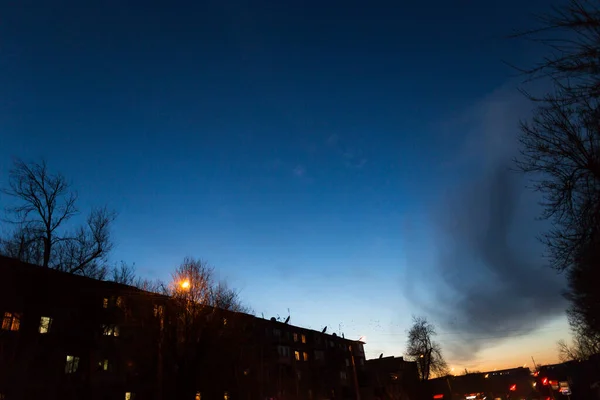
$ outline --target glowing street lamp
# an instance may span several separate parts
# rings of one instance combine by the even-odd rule
[[[184,290],[189,290],[191,285],[189,280],[184,280],[180,282],[180,287]]]

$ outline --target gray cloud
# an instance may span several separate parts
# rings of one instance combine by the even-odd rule
[[[511,158],[515,153],[519,118],[528,113],[528,107],[514,90],[506,88],[494,93],[467,113],[461,124],[470,132],[460,153],[460,158],[451,164],[458,171],[466,175],[458,186],[449,188],[445,197],[434,208],[432,213],[435,229],[433,244],[436,253],[433,262],[414,276],[421,288],[420,294],[411,289],[408,297],[422,307],[441,327],[443,331],[454,333],[448,349],[455,359],[470,359],[485,345],[503,340],[508,337],[533,331],[565,311],[565,303],[561,295],[563,278],[547,267],[542,255],[544,249],[535,237],[548,225],[535,219],[540,214],[536,195],[526,189],[524,177],[511,170]]]

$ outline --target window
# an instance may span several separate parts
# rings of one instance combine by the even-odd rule
[[[364,358],[359,358],[359,364],[360,366],[364,366],[364,360],[365,362]]]
[[[321,350],[316,350],[314,356],[315,360],[320,360],[318,361],[324,360],[324,352]]]
[[[307,352],[303,352],[303,359],[304,361],[308,361],[308,354]]]
[[[273,329],[273,335],[276,337],[281,337],[281,331],[282,330],[274,328],[276,329]]]
[[[295,354],[295,358],[298,362],[300,359],[300,353],[299,351],[295,351],[294,354]]]
[[[357,345],[357,349],[359,354],[364,356],[364,348],[362,343],[358,343]]]
[[[195,399],[196,400],[201,400],[201,392],[196,392]]]
[[[135,393],[131,392],[126,392],[125,395],[125,400],[133,400],[135,397]]]
[[[230,399],[229,394],[227,391],[225,392],[224,393],[224,400],[228,400]]]
[[[154,307],[153,311],[154,317],[159,318],[160,324],[160,326],[161,332],[164,328],[164,306],[155,304]]]
[[[350,365],[350,360],[346,358],[345,361],[346,368],[347,367],[351,366]]]
[[[154,317],[162,317],[163,315],[164,309],[163,305],[159,305],[155,304],[153,309],[153,313]]]
[[[346,371],[340,371],[340,378],[342,381],[346,381],[347,380],[347,376]]]
[[[329,346],[330,348],[334,348],[335,346],[334,342],[333,341],[329,341]]]
[[[289,358],[290,354],[290,348],[286,346],[278,346],[278,352],[279,356]]]
[[[223,318],[223,324],[224,326],[227,325],[227,318]]]
[[[302,343],[306,343],[306,337],[303,333],[301,336],[301,341]]]
[[[2,323],[2,330],[13,331],[19,331],[21,318],[22,317],[21,313],[16,313],[6,312],[5,311],[4,316]]]
[[[116,306],[120,308],[123,308],[124,306],[124,300],[122,296],[118,296],[116,299]]]
[[[77,371],[79,362],[79,357],[74,356],[70,355],[67,355],[66,358],[65,373],[70,374],[68,373],[73,373]]]
[[[103,298],[103,308],[106,308],[104,309],[108,308],[109,303],[109,299],[107,298]]]
[[[111,336],[118,337],[119,335],[119,329],[117,325],[104,325],[103,328],[103,334],[106,336]]]
[[[109,360],[107,359],[103,359],[105,360],[99,361],[98,365],[99,369],[103,370],[104,371],[108,371],[109,369]]]
[[[293,337],[294,342],[297,342],[298,340],[298,335],[299,334],[295,333],[294,332]]]
[[[317,333],[314,337],[314,340],[317,345],[321,343],[321,339],[319,335]]]
[[[43,316],[40,318],[39,333],[44,334],[49,332],[51,327],[52,322],[52,318]]]

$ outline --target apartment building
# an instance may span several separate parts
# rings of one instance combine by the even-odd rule
[[[181,323],[181,305],[169,297],[143,291],[134,287],[68,274],[0,256],[0,314],[2,321],[0,332],[0,399],[118,399],[122,400],[163,399],[293,399],[356,399],[367,384],[363,343],[324,332],[297,327],[274,319],[265,319],[246,314],[212,310],[199,329],[186,336]]]

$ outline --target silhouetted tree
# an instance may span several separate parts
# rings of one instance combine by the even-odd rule
[[[106,258],[112,247],[110,235],[110,226],[115,217],[114,213],[105,208],[96,208],[91,211],[84,224],[72,230],[66,228],[67,223],[71,218],[79,213],[76,206],[77,194],[71,190],[70,185],[62,174],[54,174],[49,171],[45,162],[37,162],[26,163],[17,159],[9,173],[9,184],[2,192],[16,200],[16,204],[8,208],[8,220],[15,228],[10,236],[2,240],[1,252],[8,256],[47,267],[102,279],[106,273]]]
[[[202,376],[205,380],[218,379],[223,375],[218,366],[230,367],[226,364],[239,356],[239,340],[243,332],[242,327],[236,326],[237,320],[236,313],[249,311],[241,302],[236,291],[230,288],[224,283],[216,280],[213,268],[203,261],[187,257],[172,275],[172,282],[167,288],[168,295],[175,301],[172,337],[165,339],[169,347],[170,357],[175,361],[177,388],[180,398],[193,398],[193,394],[200,389],[195,386],[198,382],[197,377]],[[198,371],[205,371],[199,376]]]
[[[559,360],[563,362],[575,360],[578,361],[586,360],[592,355],[600,353],[600,347],[598,338],[594,338],[587,335],[582,335],[575,332],[574,333],[571,346],[563,340],[559,340],[557,344],[559,355]]]
[[[407,359],[417,363],[419,375],[420,379],[424,381],[436,376],[445,376],[448,372],[447,364],[442,355],[441,346],[431,338],[436,335],[435,326],[430,323],[425,317],[419,317],[413,316],[413,324],[408,332],[407,347],[405,353]]]
[[[561,271],[567,271],[569,290],[567,296],[571,301],[569,320],[576,334],[587,334],[591,339],[600,337],[600,293],[591,283],[592,277],[598,274],[600,218],[600,9],[597,2],[578,0],[570,0],[565,7],[554,9],[553,13],[541,17],[542,27],[522,34],[549,47],[550,55],[533,68],[524,71],[531,79],[544,78],[551,82],[553,90],[542,96],[535,96],[525,93],[536,105],[532,118],[522,123],[520,139],[522,147],[521,155],[517,160],[517,166],[533,178],[535,188],[543,194],[543,217],[551,221],[552,227],[543,237],[552,266]]]
[[[135,284],[140,281],[140,286],[143,286],[144,281],[139,278],[136,278],[135,267],[134,265],[130,265],[122,261],[120,265],[116,266],[111,269],[110,280],[117,283],[133,286],[139,286]],[[141,287],[139,289],[146,290]]]

